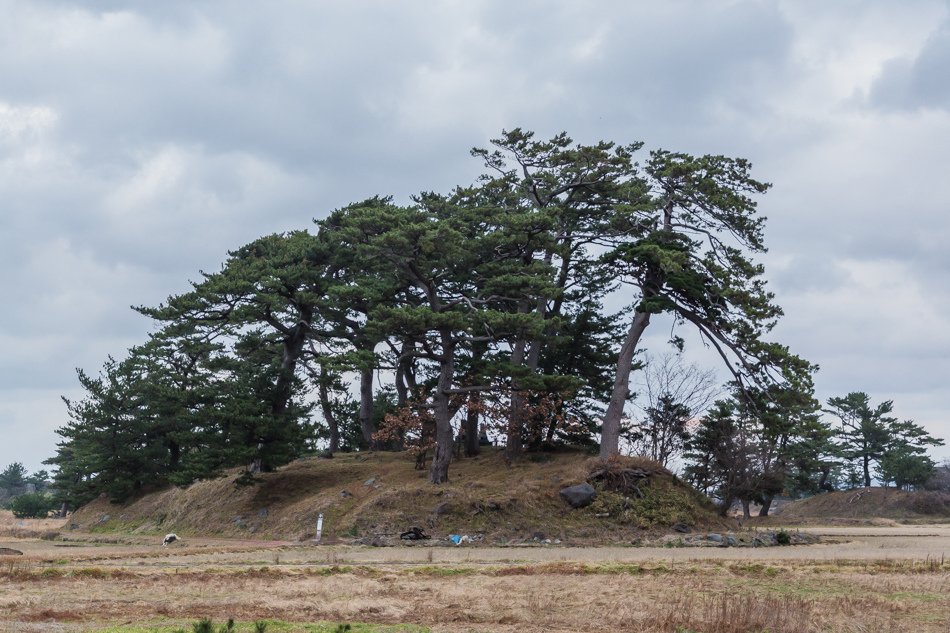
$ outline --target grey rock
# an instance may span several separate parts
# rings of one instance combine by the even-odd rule
[[[722,543],[724,539],[723,538],[720,534],[715,533],[711,533],[706,536],[707,540],[718,543]]]
[[[435,506],[432,511],[433,515],[438,516],[442,516],[451,512],[452,507],[450,503],[446,501],[443,501]]]
[[[681,533],[688,533],[691,531],[689,526],[686,523],[679,522],[672,525],[671,528],[675,531]]]
[[[363,482],[363,485],[367,486],[371,486],[375,483],[376,479],[377,478],[373,477]]]
[[[738,545],[738,541],[735,537],[731,535],[727,535],[725,541],[726,539],[726,544],[729,546],[736,546]]]
[[[588,506],[593,502],[597,495],[596,490],[589,483],[585,483],[567,487],[560,490],[560,495],[572,508],[580,508]]]
[[[344,489],[340,491],[340,497],[343,498],[348,498],[354,496],[348,490]]]
[[[268,509],[266,508],[262,508],[258,513],[259,517],[267,517],[269,513]]]

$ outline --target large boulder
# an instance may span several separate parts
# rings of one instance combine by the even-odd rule
[[[593,486],[587,483],[583,483],[567,487],[560,490],[560,495],[572,508],[581,508],[590,505],[596,497],[597,493]]]

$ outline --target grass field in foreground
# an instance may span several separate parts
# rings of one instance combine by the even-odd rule
[[[0,579],[0,625],[19,631],[50,630],[53,623],[63,631],[108,631],[112,633],[190,630],[192,621],[208,617],[220,623],[232,617],[241,624],[240,633],[253,630],[251,623],[263,619],[274,621],[267,631],[338,631],[341,623],[366,623],[350,630],[383,633],[516,631],[520,632],[604,630],[614,631],[732,633],[786,633],[831,632],[946,633],[950,611],[950,563],[943,561],[675,561],[657,561],[639,564],[573,562],[481,565],[378,565],[301,567],[152,568],[105,568],[7,564]]]

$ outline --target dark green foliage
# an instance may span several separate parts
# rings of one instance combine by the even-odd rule
[[[229,253],[220,270],[202,274],[189,290],[156,307],[136,308],[156,321],[158,330],[120,362],[109,358],[97,378],[78,372],[84,398],[66,403],[69,416],[53,463],[57,501],[74,507],[102,493],[120,501],[157,486],[188,483],[238,465],[246,469],[241,482],[326,446],[333,451],[398,448],[404,436],[375,435],[388,416],[432,420],[419,443],[434,446],[430,480],[445,482],[457,435],[452,421],[465,418],[468,456],[477,454],[476,432],[490,410],[511,455],[564,443],[593,445],[604,418],[603,449],[614,453],[639,337],[652,314],[667,313],[698,331],[726,361],[738,386],[736,399],[713,412],[693,443],[695,476],[705,488],[743,499],[765,499],[793,481],[803,490],[815,489],[836,466],[810,396],[812,366],[764,338],[781,314],[752,255],[763,252],[763,218],[756,214],[754,198],[769,186],[751,178],[749,163],[740,159],[655,151],[641,168],[633,159],[641,144],[575,144],[565,133],[540,141],[530,132],[515,128],[472,153],[486,168],[475,184],[443,194],[423,192],[404,205],[379,195],[341,208],[315,224],[315,230],[267,235]],[[673,446],[656,449],[665,460],[679,450],[691,415],[674,399],[659,400],[646,415],[650,423],[671,425]],[[623,284],[631,290],[632,321],[605,312],[604,301]],[[714,464],[730,451],[743,456],[743,464]],[[895,452],[887,471],[906,471]]]
[[[623,410],[629,394],[629,373],[632,368],[635,349],[653,314],[667,313],[695,330],[722,358],[740,390],[767,389],[773,384],[790,383],[795,389],[810,390],[810,374],[816,369],[780,345],[764,339],[783,312],[765,286],[764,268],[751,257],[765,251],[762,232],[765,218],[757,215],[754,196],[766,192],[770,185],[752,179],[748,161],[709,155],[698,157],[664,151],[653,151],[644,167],[643,189],[648,192],[645,201],[625,214],[617,213],[608,240],[613,246],[603,257],[603,264],[632,290],[633,317],[618,360],[615,384],[605,417],[601,456],[606,457],[617,452]]]
[[[791,545],[791,536],[785,530],[781,530],[776,533],[776,542],[780,545]]]
[[[46,493],[38,492],[36,493],[27,493],[16,496],[9,502],[9,508],[17,518],[45,518],[55,509],[57,505],[53,496]]]
[[[898,487],[921,486],[933,471],[934,464],[925,454],[927,446],[942,446],[943,441],[930,435],[919,425],[909,420],[902,421],[891,415],[893,411],[893,401],[886,401],[872,407],[868,393],[852,392],[843,397],[829,398],[827,412],[836,417],[839,423],[838,435],[840,455],[856,465],[862,486],[870,486],[872,482],[872,465],[876,464],[879,477],[884,484],[895,483]]]
[[[22,489],[28,481],[27,476],[27,471],[21,462],[14,462],[6,467],[0,474],[0,488],[11,491]]]

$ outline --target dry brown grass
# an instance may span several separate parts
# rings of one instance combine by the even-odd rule
[[[820,553],[825,546],[760,550],[673,550],[638,548],[387,548],[293,547],[208,540],[170,549],[150,544],[17,541],[25,555],[0,560],[0,630],[57,623],[71,630],[92,630],[98,626],[155,621],[164,617],[181,624],[203,617],[249,621],[265,617],[290,622],[359,621],[383,624],[412,623],[431,627],[433,631],[613,631],[733,633],[772,633],[831,632],[946,633],[950,602],[950,561],[933,556],[927,559],[896,558],[915,551],[904,548],[909,541],[928,541],[936,551],[946,546],[944,531],[934,529],[936,536],[909,535],[886,540],[888,549],[865,547],[867,556],[876,551],[878,559],[845,558],[859,551],[842,544],[838,558],[809,560],[779,557],[781,553]]]
[[[832,519],[871,520],[897,520],[901,521],[916,520],[928,520],[945,521],[950,518],[950,492],[938,491],[904,491],[891,488],[871,488],[821,494],[786,505],[778,516],[784,520]]]
[[[251,620],[265,617],[293,622],[332,621],[361,621],[385,624],[414,623],[429,626],[435,631],[578,631],[593,630],[661,632],[684,630],[708,633],[802,633],[822,631],[911,633],[945,632],[950,611],[950,576],[947,569],[911,574],[895,569],[869,570],[854,566],[817,572],[805,563],[773,568],[698,562],[678,569],[662,563],[620,569],[607,563],[599,566],[560,564],[418,569],[394,566],[317,568],[283,567],[185,570],[172,568],[145,571],[65,570],[51,575],[41,565],[29,569],[30,579],[6,578],[0,584],[0,622],[77,621],[86,629],[112,623],[146,621],[163,616],[186,620],[205,617]]]
[[[59,535],[65,524],[65,519],[21,519],[14,517],[12,512],[8,510],[0,510],[0,536],[18,538],[45,538],[51,540]]]
[[[174,488],[154,493],[121,507],[100,499],[77,512],[68,522],[86,530],[130,534],[159,534],[168,531],[190,535],[301,540],[313,538],[317,515],[324,513],[324,538],[342,540],[368,536],[395,536],[414,524],[440,536],[451,533],[484,534],[489,541],[504,543],[529,538],[539,532],[552,539],[571,540],[578,543],[630,541],[629,522],[606,516],[603,508],[570,509],[557,494],[562,487],[584,481],[592,467],[587,455],[580,453],[542,454],[508,464],[500,449],[487,449],[481,457],[453,462],[450,483],[436,487],[426,482],[424,472],[414,470],[411,456],[394,453],[341,454],[331,459],[307,458],[285,466],[279,472],[263,474],[255,486],[238,487],[233,484],[237,471],[215,480],[198,482],[184,489]],[[669,474],[651,463],[635,462],[662,480],[662,485],[643,487],[647,499],[681,487],[688,520],[704,523],[718,522],[712,513]]]

